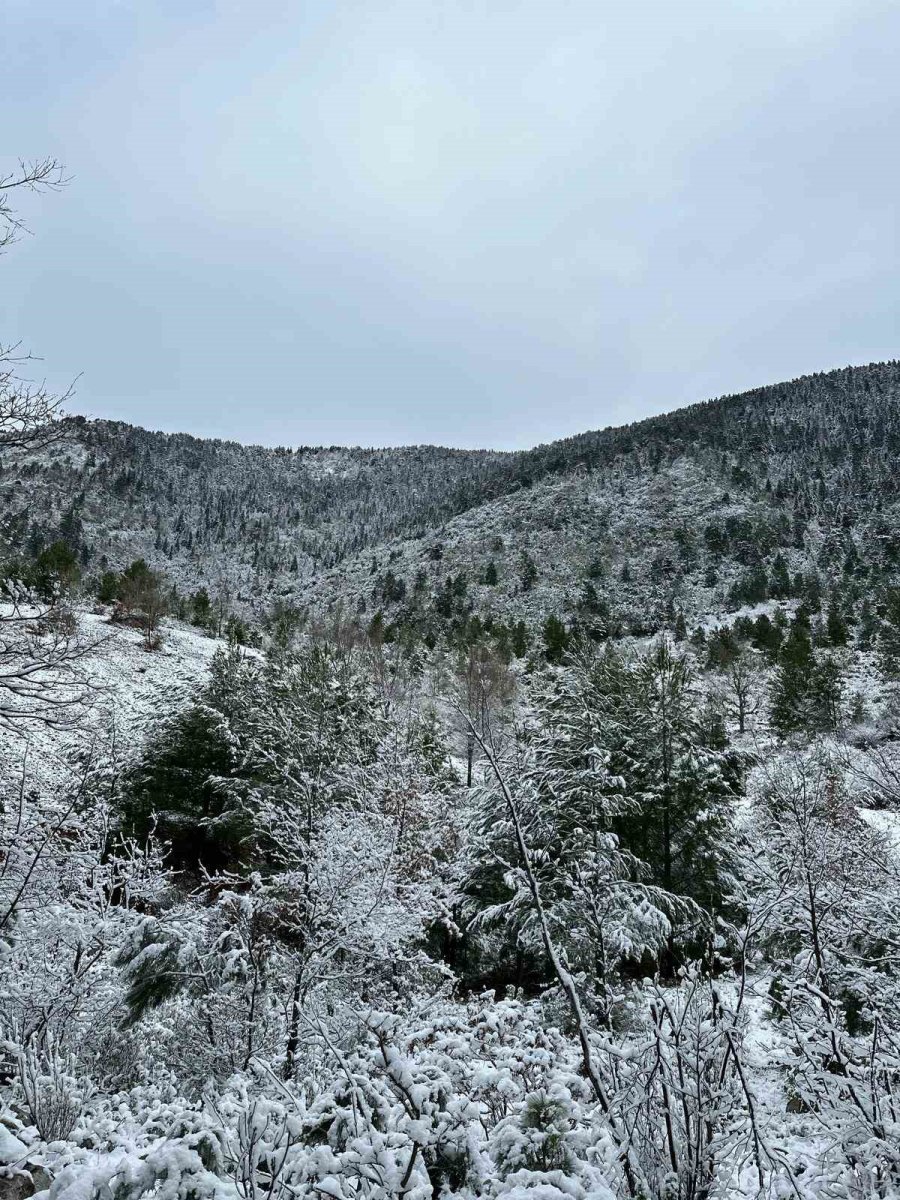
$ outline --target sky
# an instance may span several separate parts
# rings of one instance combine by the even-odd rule
[[[900,94],[900,4],[886,0],[6,0],[0,13],[0,171],[22,158],[57,156],[71,179],[59,194],[21,198],[31,233],[0,259],[0,337],[41,357],[31,368],[57,390],[79,377],[70,410],[160,429],[274,445],[427,443],[516,449],[811,372],[900,356],[898,237]]]

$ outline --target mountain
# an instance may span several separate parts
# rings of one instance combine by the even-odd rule
[[[60,441],[36,453],[6,457],[0,475],[3,538],[9,550],[25,546],[31,555],[60,537],[76,549],[88,576],[142,557],[166,572],[180,590],[226,591],[238,609],[260,616],[276,601],[321,610],[341,604],[351,611],[430,629],[469,614],[535,623],[556,612],[568,621],[598,619],[639,634],[659,627],[679,608],[689,617],[795,590],[817,574],[825,584],[893,571],[900,555],[896,461],[900,443],[900,363],[894,361],[818,374],[711,401],[626,426],[585,433],[525,452],[459,451],[426,446],[397,449],[267,448],[151,432],[120,423],[68,418]]]
[[[0,624],[0,1196],[35,1194],[41,1200],[139,1200],[143,1197],[446,1200],[694,1200],[701,1196],[891,1197],[900,1189],[897,1089],[900,1078],[900,529],[900,366],[892,363],[810,377],[515,454],[442,450],[260,449],[69,418],[50,447],[5,455],[0,476],[7,568]]]

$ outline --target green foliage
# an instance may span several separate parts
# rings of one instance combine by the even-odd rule
[[[780,599],[788,598],[792,593],[792,588],[787,563],[782,553],[778,553],[773,561],[771,581],[769,587],[770,594],[773,598]]]
[[[599,592],[594,582],[596,575],[590,575],[583,583],[577,607],[577,624],[593,641],[602,641],[609,636],[613,636],[619,631],[613,620],[610,605],[606,596]]]
[[[813,651],[808,610],[801,605],[797,612],[781,651],[778,670],[772,688],[770,719],[773,727],[780,736],[835,730],[839,724],[842,689],[842,674],[839,662],[831,655],[822,655],[817,658]]]
[[[652,879],[668,890],[696,899],[708,911],[723,905],[731,884],[729,853],[732,803],[741,786],[742,760],[727,750],[721,720],[706,719],[687,660],[675,653],[666,639],[660,639],[646,654],[620,672],[621,685],[614,697],[611,728],[617,732],[616,772],[622,774],[628,790],[638,801],[637,808],[615,824],[623,845],[650,866]]]
[[[121,580],[119,573],[107,569],[99,578],[96,589],[96,598],[100,603],[110,605],[118,599]]]
[[[543,627],[544,655],[548,662],[557,664],[561,662],[569,645],[569,634],[563,621],[553,613],[547,619]]]
[[[732,587],[729,592],[729,603],[735,607],[742,605],[751,605],[760,603],[768,599],[768,580],[763,565],[758,565],[746,571],[743,575]]]
[[[176,868],[197,870],[201,865],[212,871],[231,868],[243,857],[242,844],[248,832],[246,819],[223,791],[223,782],[236,776],[238,765],[231,746],[222,712],[209,703],[211,696],[205,693],[199,702],[163,721],[152,735],[137,765],[128,774],[124,782],[121,816],[123,831],[143,841],[151,832],[169,846],[169,859]]]
[[[837,592],[832,591],[829,600],[827,611],[825,627],[825,636],[828,644],[834,647],[841,647],[847,644],[849,636],[848,624],[845,618],[840,598]]]
[[[206,629],[212,620],[212,606],[209,594],[205,587],[200,587],[190,598],[191,623]]]
[[[35,590],[44,600],[51,600],[57,595],[71,590],[77,583],[80,578],[80,569],[77,555],[74,549],[64,541],[60,540],[53,543],[41,551],[36,558],[30,577]]]
[[[527,592],[531,591],[538,578],[538,572],[536,564],[529,554],[523,552],[521,557],[520,580],[520,587],[523,592]]]
[[[878,640],[879,657],[881,670],[890,679],[900,678],[900,588],[892,586],[885,588],[881,606],[882,618]]]

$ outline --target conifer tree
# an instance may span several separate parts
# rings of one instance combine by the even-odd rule
[[[778,671],[773,684],[770,717],[773,727],[782,736],[808,728],[810,721],[810,685],[815,667],[808,610],[802,605],[796,613],[781,651]]]
[[[543,627],[544,653],[547,661],[556,664],[561,662],[565,654],[569,640],[569,635],[563,622],[557,615],[551,614],[547,619]]]
[[[830,646],[839,647],[846,645],[849,635],[838,593],[833,589],[829,598],[827,610],[825,628],[825,635]]]

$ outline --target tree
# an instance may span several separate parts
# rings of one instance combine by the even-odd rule
[[[843,672],[840,661],[834,654],[822,654],[817,661],[811,684],[813,726],[817,731],[830,732],[837,730],[841,722],[841,709],[843,697]]]
[[[782,637],[779,626],[772,621],[767,614],[763,613],[758,616],[754,622],[751,635],[751,640],[753,647],[764,653],[769,660],[776,658],[781,645]]]
[[[544,899],[546,911],[573,968],[586,973],[587,1001],[608,1026],[615,1002],[615,978],[623,960],[661,951],[671,930],[669,919],[679,903],[650,883],[648,867],[620,843],[615,824],[635,810],[636,801],[605,742],[603,714],[597,711],[597,665],[584,649],[539,688],[533,698],[536,720],[508,750],[502,770],[508,781],[514,779],[519,822]],[[522,851],[516,845],[503,808],[509,803],[502,791],[489,794],[483,809],[479,866],[467,884],[484,921],[502,920],[503,928],[516,934],[517,951],[537,952],[531,900],[526,892],[510,894],[508,864],[522,866]],[[498,763],[496,749],[488,761]]]
[[[881,669],[888,678],[900,678],[900,588],[890,587],[885,589],[882,606],[883,616],[878,639],[879,656]]]
[[[473,774],[478,742],[473,729],[483,737],[487,737],[512,697],[514,690],[513,678],[507,665],[484,638],[479,638],[461,651],[457,659],[452,700],[462,716],[460,728],[465,740],[466,754],[466,786],[472,788],[474,780]]]
[[[758,687],[759,681],[759,670],[753,653],[745,646],[741,647],[726,669],[726,678],[733,710],[738,723],[738,731],[743,734],[746,730],[747,717],[758,711],[759,705]]]
[[[808,612],[802,606],[798,610],[782,649],[777,673],[773,684],[769,718],[776,731],[783,736],[793,733],[835,730],[839,724],[842,689],[842,670],[838,659],[833,654],[821,654],[817,658],[812,649]]]
[[[24,572],[25,579],[30,578],[35,594],[44,602],[51,603],[70,591],[77,583],[80,577],[80,571],[76,554],[64,541],[56,541],[39,553],[31,571]]]
[[[529,641],[528,634],[524,621],[520,620],[513,627],[511,641],[511,649],[516,658],[522,658],[527,654]]]
[[[527,592],[531,591],[538,578],[538,572],[537,567],[532,557],[526,552],[522,552],[521,559],[520,583],[522,592]]]
[[[101,604],[111,605],[117,600],[121,581],[120,575],[114,571],[106,570],[100,577],[96,586],[96,598]]]
[[[792,591],[791,582],[786,561],[782,553],[778,553],[773,561],[772,574],[769,590],[772,597],[778,599],[783,599],[789,597]]]
[[[783,736],[787,734],[808,728],[810,723],[810,682],[813,678],[815,665],[812,647],[808,610],[801,606],[796,613],[781,651],[779,666],[773,685],[769,719],[776,731]]]
[[[879,1181],[878,1188],[889,1193],[900,1185],[900,1161],[892,1114],[896,1099],[898,981],[900,935],[897,861],[884,836],[863,820],[835,755],[816,747],[773,764],[766,773],[750,837],[752,846],[745,868],[757,911],[757,937],[773,958],[778,986],[770,991],[775,1017],[784,1021],[791,1060],[792,1104],[814,1114],[826,1137],[825,1155],[841,1189],[860,1177]]]
[[[582,841],[585,855],[599,854],[608,878],[614,862],[632,864],[627,876],[715,911],[723,907],[731,886],[732,804],[740,788],[740,760],[722,746],[704,721],[690,668],[663,638],[644,655],[628,654],[609,646],[602,652],[581,648],[555,673],[539,703],[540,729],[532,735],[524,762],[508,769],[531,780],[531,803],[539,810],[532,819],[562,836]],[[696,931],[699,908],[690,922],[681,906],[679,937],[686,939]],[[547,864],[566,861],[559,848],[548,854]],[[583,886],[591,873],[583,864]]]
[[[210,681],[195,701],[162,720],[152,732],[137,762],[125,774],[119,817],[126,832],[143,843],[152,834],[166,846],[169,862],[179,870],[220,872],[239,868],[246,858],[250,828],[246,814],[229,793],[226,783],[241,777],[240,764],[229,733],[228,719],[241,683],[240,658],[220,651],[213,660]]]
[[[232,650],[222,654],[204,705],[217,713],[209,767],[226,761],[229,773],[203,780],[204,770],[190,767],[186,797],[195,812],[202,801],[209,812],[201,821],[210,837],[227,835],[230,860],[212,879],[213,901],[191,926],[171,914],[149,920],[122,955],[132,1020],[180,996],[203,1007],[208,1016],[208,1056],[217,1071],[245,1070],[253,1056],[264,1052],[287,1080],[295,1074],[305,1020],[310,1013],[384,999],[402,978],[402,942],[420,936],[433,911],[426,898],[434,876],[422,842],[421,821],[428,819],[417,803],[427,790],[417,778],[413,796],[403,795],[404,763],[392,756],[380,763],[388,722],[357,651],[319,642],[259,662]],[[142,778],[165,798],[182,767],[164,746]],[[442,801],[433,810],[446,815],[449,806]]]
[[[201,587],[190,597],[192,623],[203,628],[209,627],[212,618],[212,605],[208,591],[205,587]]]
[[[711,743],[704,728],[693,675],[686,657],[676,654],[669,640],[660,637],[647,653],[625,667],[624,698],[629,730],[627,739],[620,742],[623,770],[638,804],[636,821],[626,813],[618,825],[623,844],[651,867],[651,877],[668,891],[692,897],[710,912],[722,905],[729,890],[731,842],[731,804],[740,787],[740,759]]]
[[[832,590],[829,599],[826,618],[825,633],[828,644],[834,647],[841,647],[847,644],[848,638],[848,629],[838,594]]]
[[[142,558],[133,562],[122,574],[118,592],[119,605],[123,614],[137,616],[145,638],[145,647],[149,652],[159,645],[158,631],[161,618],[169,609],[169,599],[166,579],[162,572],[152,570]]]
[[[556,664],[561,662],[566,652],[569,642],[569,635],[564,623],[557,615],[551,614],[547,619],[543,627],[544,649],[544,655],[548,662]]]
[[[36,720],[46,724],[68,724],[78,719],[92,692],[81,667],[94,645],[84,639],[60,602],[63,579],[51,577],[59,562],[52,560],[38,590],[26,571],[15,567],[7,570],[0,586],[3,609],[0,615],[0,725],[17,726]],[[69,393],[59,396],[29,382],[20,372],[27,359],[16,346],[0,345],[0,452],[43,448],[63,435],[58,419]],[[14,197],[21,189],[35,191],[59,189],[65,182],[60,165],[53,158],[30,163],[21,163],[17,171],[0,176],[0,251],[12,244],[26,227],[14,208]]]

